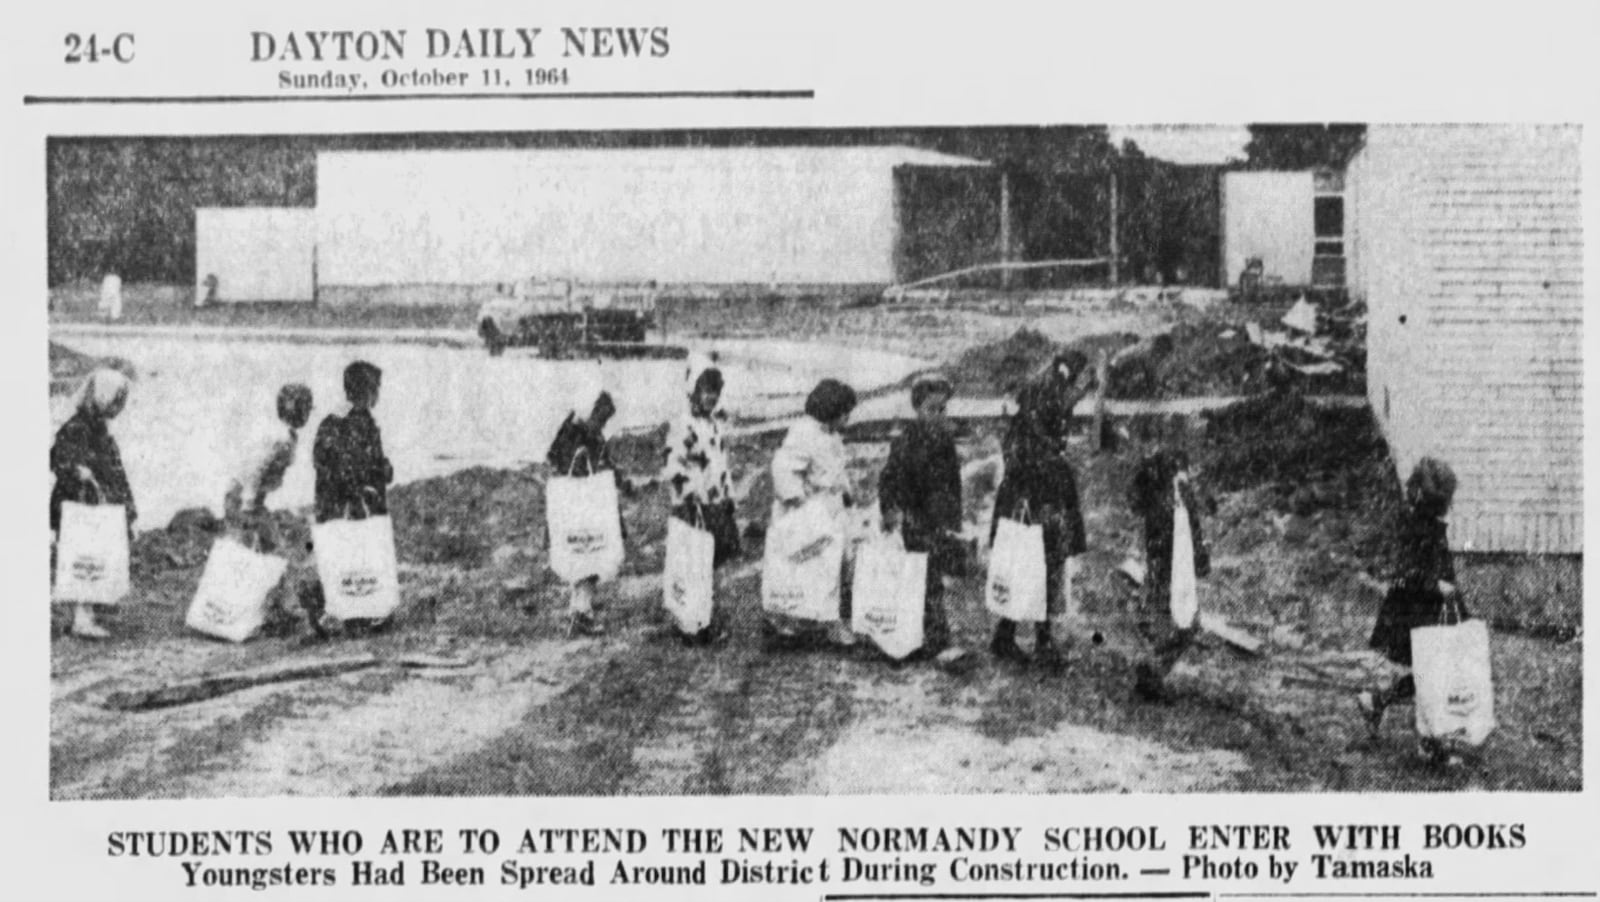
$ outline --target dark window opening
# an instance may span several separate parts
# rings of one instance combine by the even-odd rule
[[[1314,201],[1314,229],[1316,237],[1342,238],[1344,234],[1344,198],[1337,196],[1327,196],[1325,197],[1316,197]]]

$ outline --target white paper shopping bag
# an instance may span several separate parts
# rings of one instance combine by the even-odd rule
[[[713,609],[715,540],[711,533],[685,522],[677,517],[669,517],[668,522],[663,583],[664,606],[683,633],[696,634],[710,625]]]
[[[338,619],[383,619],[393,613],[400,601],[392,522],[386,515],[359,520],[339,519],[313,525],[312,532],[318,575],[323,588],[327,614]]]
[[[590,577],[598,577],[603,581],[615,578],[625,558],[615,477],[611,471],[603,471],[590,476],[553,476],[548,481],[546,489],[547,523],[550,540],[551,570],[571,584]]]
[[[776,517],[766,539],[762,576],[762,606],[772,613],[813,621],[835,621],[840,615],[842,567],[845,537],[842,526],[820,499],[812,499],[797,509]]]
[[[859,547],[856,555],[852,598],[852,631],[869,637],[890,658],[903,659],[922,647],[924,640],[924,613],[927,554],[905,552],[898,541],[868,541]]]
[[[985,591],[986,608],[998,616],[1012,621],[1038,622],[1046,620],[1047,604],[1047,577],[1042,526],[1003,517],[999,522],[990,556]]]
[[[130,590],[128,528],[125,508],[120,505],[88,505],[69,501],[62,504],[56,555],[56,568],[52,599],[58,602],[117,604]]]
[[[187,614],[186,625],[200,632],[234,642],[244,642],[265,623],[269,596],[281,579],[287,564],[285,558],[254,552],[232,537],[224,537],[214,543],[196,593]]]
[[[1480,745],[1496,727],[1494,705],[1489,635],[1485,620],[1473,619],[1454,624],[1421,627],[1411,630],[1413,674],[1416,685],[1416,727],[1420,736],[1431,739],[1458,741],[1471,746]]]
[[[1174,508],[1173,543],[1170,592],[1170,610],[1175,625],[1182,629],[1191,629],[1197,625],[1199,617],[1199,604],[1195,565],[1195,553],[1188,513],[1180,495],[1176,497]]]

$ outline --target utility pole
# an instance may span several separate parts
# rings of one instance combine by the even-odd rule
[[[999,256],[1002,264],[1011,262],[1012,253],[1011,206],[1011,193],[1008,173],[1002,170],[1000,177],[1000,241]],[[1012,288],[1012,273],[1009,268],[1001,267],[1001,288],[1006,289]]]
[[[1119,283],[1120,266],[1119,231],[1119,209],[1118,182],[1116,170],[1114,168],[1110,175],[1109,253],[1110,259],[1109,271],[1111,284],[1115,285]]]

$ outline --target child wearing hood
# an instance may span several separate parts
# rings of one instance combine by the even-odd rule
[[[1193,645],[1198,627],[1178,627],[1172,618],[1171,603],[1176,504],[1180,497],[1185,508],[1193,547],[1195,578],[1209,575],[1209,555],[1203,540],[1199,507],[1190,474],[1187,454],[1180,450],[1160,449],[1142,458],[1127,493],[1130,507],[1143,523],[1143,540],[1146,569],[1137,619],[1138,631],[1150,653],[1136,665],[1134,691],[1142,700],[1159,701],[1166,697],[1165,680],[1184,653]]]
[[[609,471],[615,476],[619,492],[631,496],[635,487],[616,469],[603,431],[616,412],[615,401],[597,377],[583,382],[575,393],[573,406],[559,428],[545,458],[554,475],[583,477]],[[591,576],[572,584],[569,606],[569,635],[600,636],[606,631],[597,617],[594,600],[600,578]]]
[[[92,372],[77,396],[74,413],[57,431],[50,453],[50,467],[55,479],[49,502],[50,525],[52,532],[59,535],[62,506],[67,501],[89,504],[124,505],[130,534],[137,512],[118,446],[108,427],[126,405],[130,384],[126,376],[112,369],[102,368]],[[107,639],[111,634],[97,622],[94,604],[75,604],[71,633],[85,639]]]
[[[1405,506],[1400,516],[1396,545],[1397,571],[1380,608],[1369,644],[1391,661],[1408,669],[1412,666],[1411,629],[1437,625],[1451,609],[1463,620],[1472,617],[1460,600],[1448,539],[1447,517],[1458,481],[1448,464],[1427,456],[1417,463],[1405,485]],[[1387,687],[1361,693],[1357,698],[1373,735],[1378,734],[1385,711],[1393,704],[1413,703],[1417,694],[1414,677],[1406,672]],[[1423,756],[1444,761],[1444,749],[1436,743],[1424,743]]]
[[[671,424],[667,435],[662,476],[669,490],[670,515],[709,531],[714,541],[713,569],[739,557],[741,546],[727,456],[723,438],[724,416],[719,408],[724,382],[722,372],[708,360],[698,360],[691,366],[688,382],[688,410]],[[726,612],[714,602],[711,622],[700,634],[686,638],[706,645],[727,637]]]
[[[1047,618],[1036,624],[1032,660],[1048,668],[1060,667],[1065,661],[1052,636],[1052,621],[1066,612],[1070,558],[1085,553],[1087,545],[1075,470],[1068,456],[1067,445],[1073,408],[1091,390],[1093,379],[1086,355],[1072,350],[1056,357],[1048,369],[1025,384],[1017,394],[1018,409],[1011,418],[1002,441],[1004,475],[997,491],[990,540],[992,544],[1000,518],[1027,518],[1042,527],[1047,584]],[[1004,660],[1027,661],[1031,657],[1016,644],[1016,622],[1000,617],[991,642],[991,653]]]
[[[852,505],[847,467],[848,458],[841,433],[858,401],[853,388],[835,379],[823,379],[807,396],[802,419],[791,428],[771,461],[774,497],[772,520],[774,525],[812,499],[819,499],[838,520],[840,535],[847,536],[846,512]],[[842,587],[840,619],[828,625],[830,642],[841,647],[853,646],[856,638],[850,628],[850,597]],[[798,636],[807,626],[788,617],[766,612],[766,626],[769,643],[779,643]],[[840,576],[843,587],[847,587],[852,545],[846,540],[844,562]]]

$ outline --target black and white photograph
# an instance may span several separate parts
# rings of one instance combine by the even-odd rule
[[[1553,122],[1217,121],[883,126],[52,134],[43,142],[45,219],[46,239],[49,388],[49,798],[56,801],[418,797],[1061,796],[1136,794],[1578,793],[1584,790],[1583,125]],[[37,446],[44,423],[14,424]]]

